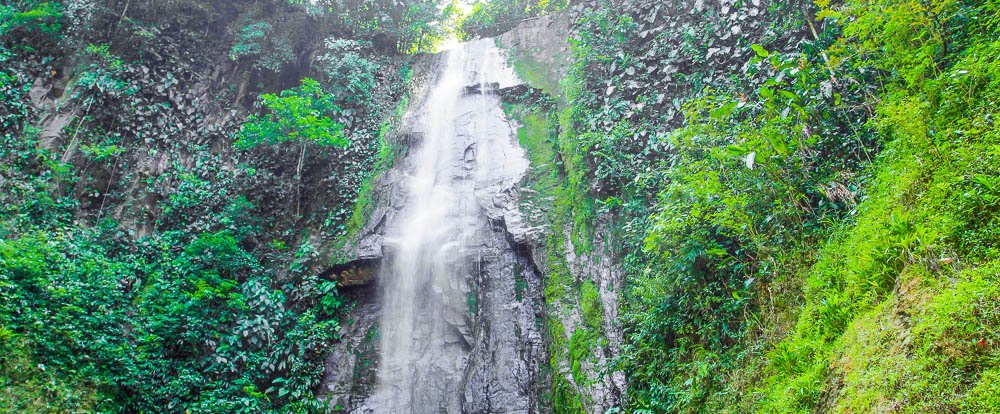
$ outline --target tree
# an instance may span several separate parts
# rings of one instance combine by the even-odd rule
[[[299,143],[301,148],[296,170],[297,189],[296,216],[300,214],[300,198],[303,164],[309,143],[325,147],[335,147],[346,148],[349,144],[344,129],[344,125],[331,118],[342,111],[335,103],[335,97],[323,90],[318,81],[305,77],[299,87],[282,91],[280,95],[264,94],[261,98],[261,103],[269,112],[262,116],[251,116],[237,136],[234,146],[239,149],[248,150],[264,144],[276,144],[290,141]]]

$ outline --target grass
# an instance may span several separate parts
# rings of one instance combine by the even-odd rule
[[[4,343],[2,348],[8,350],[8,354],[0,357],[0,411],[5,412],[55,413],[66,412],[91,412],[100,410],[101,402],[110,403],[111,398],[102,391],[102,386],[86,380],[86,376],[67,376],[44,364],[44,360],[32,356],[25,340],[17,338],[4,330],[0,335],[0,342]]]
[[[757,261],[776,277],[753,298],[758,307],[746,315],[750,332],[733,346],[737,355],[723,364],[718,353],[688,342],[689,349],[658,349],[654,352],[683,354],[677,372],[669,373],[660,390],[677,391],[675,406],[692,411],[749,412],[996,412],[1000,407],[1000,284],[1000,176],[1000,131],[995,127],[996,102],[1000,96],[1000,64],[996,63],[1000,42],[986,36],[945,60],[936,55],[941,48],[915,48],[909,43],[941,37],[918,36],[908,31],[921,29],[904,14],[918,13],[898,0],[882,15],[869,10],[866,2],[848,2],[864,17],[847,29],[851,36],[871,37],[854,46],[841,44],[832,49],[855,47],[896,69],[897,54],[928,52],[934,71],[900,69],[903,74],[884,73],[885,88],[869,103],[877,110],[868,128],[880,137],[882,149],[866,172],[855,211],[841,222],[826,223],[829,239],[787,243],[793,251],[775,251]],[[590,253],[596,203],[589,193],[589,158],[572,126],[573,77],[557,87],[521,52],[511,59],[521,78],[557,97],[549,106],[510,105],[506,110],[523,124],[518,136],[531,161],[529,206],[550,206],[543,223],[547,227],[545,296],[553,376],[551,402],[553,407],[575,413],[590,379],[582,369],[599,343],[602,311],[596,285],[573,276],[566,261],[566,253]],[[934,12],[943,14],[955,2]],[[885,49],[884,42],[899,42]]]
[[[877,161],[867,199],[858,208],[858,219],[844,225],[818,253],[819,259],[804,278],[804,302],[796,326],[765,355],[766,375],[754,392],[764,396],[755,409],[767,412],[799,412],[820,409],[835,412],[993,412],[998,409],[996,377],[1000,364],[1000,295],[1000,257],[995,248],[1000,239],[992,230],[997,222],[992,183],[978,177],[1000,175],[1000,132],[986,127],[997,110],[983,103],[1000,91],[1000,84],[964,90],[969,95],[950,102],[938,93],[906,88],[881,103],[875,124],[890,141]],[[997,66],[977,60],[962,62],[940,76],[938,92],[952,90],[950,83],[965,83],[958,74],[995,71],[981,66]]]
[[[956,272],[947,278],[933,278],[930,273],[922,270],[908,271],[901,275],[899,293],[862,313],[851,323],[831,353],[831,366],[839,379],[836,404],[831,409],[835,412],[882,412],[900,409],[916,412],[952,412],[964,410],[975,411],[991,406],[984,392],[970,395],[972,389],[996,389],[996,385],[981,381],[998,371],[997,356],[990,350],[998,345],[996,341],[1000,320],[1000,314],[995,305],[1000,299],[997,276],[998,263],[992,263],[988,268]]]

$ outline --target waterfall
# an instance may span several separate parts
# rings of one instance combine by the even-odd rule
[[[531,388],[537,375],[536,358],[541,342],[533,304],[515,303],[513,286],[521,265],[498,225],[517,210],[510,195],[529,166],[522,149],[517,144],[514,126],[506,119],[500,103],[499,90],[519,83],[492,39],[461,44],[439,56],[430,92],[407,113],[408,135],[416,138],[408,155],[397,166],[405,178],[397,184],[406,201],[386,231],[383,248],[385,257],[379,279],[382,308],[379,323],[380,356],[376,388],[358,412],[388,413],[535,412]]]

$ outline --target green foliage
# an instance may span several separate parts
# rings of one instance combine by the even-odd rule
[[[806,378],[832,376],[851,384],[837,411],[861,411],[892,402],[914,411],[956,411],[964,407],[988,407],[963,390],[989,388],[989,371],[994,368],[995,349],[971,332],[988,333],[994,330],[994,311],[980,305],[995,294],[972,268],[982,266],[987,275],[996,264],[995,235],[992,229],[992,179],[997,170],[996,133],[983,126],[996,110],[984,104],[1000,91],[990,80],[998,70],[995,62],[980,59],[983,54],[996,53],[995,20],[964,20],[968,12],[994,16],[999,6],[996,2],[983,4],[941,3],[935,19],[925,20],[928,10],[901,1],[883,4],[888,14],[870,15],[869,3],[851,3],[827,14],[848,20],[844,31],[858,36],[857,40],[838,45],[844,54],[849,51],[865,58],[864,63],[891,69],[885,99],[879,104],[875,127],[890,140],[880,161],[870,198],[860,206],[858,221],[822,250],[822,258],[806,278],[805,304],[794,330],[775,348],[792,354],[776,359],[763,388],[767,396],[762,405],[768,409],[809,409],[825,390],[824,382]],[[882,325],[895,306],[914,315],[914,325]],[[861,373],[848,361],[874,361],[870,373]],[[967,34],[944,48],[942,40],[955,30]],[[960,257],[971,270],[957,272],[953,265]],[[895,343],[912,335],[916,342],[900,349]],[[804,397],[794,398],[782,391],[792,386]],[[913,48],[911,57],[902,56],[902,48]],[[969,311],[982,316],[974,322],[968,319]],[[927,44],[913,44],[920,37],[927,39]],[[943,277],[956,283],[941,285]],[[832,361],[835,371],[826,371]]]
[[[38,146],[40,130],[29,125],[30,117],[33,113],[28,100],[29,82],[0,70],[0,145],[0,173],[4,178],[4,191],[0,192],[0,218],[18,223],[45,222],[66,222],[72,219],[71,210],[74,206],[74,200],[58,193],[54,181],[62,175],[57,168],[59,163],[56,156],[50,152]],[[6,237],[7,231],[0,226],[0,238]]]
[[[280,95],[268,94],[261,95],[261,104],[269,112],[263,116],[251,116],[238,135],[234,145],[241,149],[251,149],[263,144],[273,144],[290,141],[315,144],[321,146],[347,146],[348,142],[344,135],[344,126],[330,118],[337,115],[342,110],[334,102],[334,97],[325,91],[317,81],[305,77],[299,87],[282,91]]]
[[[478,1],[474,3],[470,14],[461,19],[459,35],[466,40],[474,38],[496,36],[512,29],[518,24],[525,19],[552,12],[558,12],[567,6],[568,0],[492,0],[488,1]]]
[[[20,355],[18,349],[30,349],[34,359],[46,369],[87,380],[103,393],[102,404],[114,403],[135,411],[172,410],[250,412],[309,400],[322,368],[317,362],[340,326],[334,316],[340,305],[331,282],[307,281],[288,291],[314,299],[292,302],[228,229],[187,239],[179,234],[167,234],[163,239],[145,241],[134,250],[111,248],[121,236],[102,230],[67,230],[59,231],[33,231],[0,243],[0,293],[3,297],[4,332],[9,334],[3,345],[5,355]],[[36,376],[16,376],[3,370],[3,378],[16,387],[26,387]],[[291,307],[311,304],[313,309],[295,311]],[[93,403],[93,396],[78,403]],[[75,404],[69,399],[59,404]],[[186,244],[181,250],[171,247]]]
[[[276,29],[270,22],[262,21],[250,21],[240,28],[235,36],[234,43],[229,49],[229,58],[233,61],[239,62],[250,61],[252,67],[259,70],[265,70],[275,73],[279,73],[281,69],[295,60],[295,55],[288,32]]]
[[[603,103],[607,89],[596,90],[585,86],[601,78],[609,78],[613,75],[607,69],[608,65],[625,66],[634,58],[623,48],[635,39],[638,25],[629,15],[618,15],[610,7],[587,11],[580,19],[581,29],[570,40],[573,55],[570,76],[562,83],[567,102],[572,102],[560,120],[568,138],[564,139],[565,155],[569,159],[568,176],[579,192],[579,200],[621,195],[620,191],[626,189],[636,172],[644,170],[643,160],[656,155],[661,150],[654,144],[644,146],[636,134],[647,126],[634,124],[624,116],[629,105],[625,102]],[[605,129],[597,126],[606,121],[608,125]],[[590,234],[577,239],[587,240]]]
[[[60,2],[46,2],[29,1],[18,3],[16,7],[12,5],[0,5],[0,38],[16,30],[35,31],[51,34],[58,33],[62,27],[62,8]]]
[[[435,0],[419,0],[403,2],[391,2],[375,0],[364,0],[353,2],[344,2],[332,0],[324,0],[319,2],[329,8],[329,12],[335,16],[358,36],[388,37],[396,51],[403,53],[419,53],[432,52],[451,32],[458,9],[454,2],[442,2]]]
[[[860,3],[848,2],[845,9],[829,8],[829,0],[817,2],[826,9],[820,16],[839,21],[849,16],[858,20],[844,26],[844,38],[839,47],[857,54],[854,64],[883,69],[892,77],[904,81],[907,87],[918,87],[941,74],[942,65],[946,65],[976,38],[976,33],[968,30],[978,19],[970,17],[982,12],[989,13],[989,1],[979,5],[964,1],[950,0],[930,2],[908,1],[879,1]],[[833,55],[846,56],[846,52]]]
[[[607,133],[599,134],[596,179],[620,183],[624,197],[621,208],[638,210],[626,228],[641,234],[643,253],[626,260],[626,268],[632,273],[625,314],[627,342],[623,356],[624,370],[631,373],[631,405],[635,410],[697,412],[712,400],[725,395],[724,384],[706,373],[735,370],[756,320],[750,317],[764,288],[774,282],[779,268],[802,258],[796,253],[828,234],[829,225],[852,212],[859,170],[863,169],[878,146],[872,134],[861,126],[865,118],[863,74],[847,68],[832,73],[821,51],[811,43],[794,52],[777,53],[755,44],[748,48],[753,57],[745,67],[747,81],[721,90],[706,88],[684,101],[677,100],[686,114],[683,125],[667,134],[636,135],[636,129],[655,128],[667,120],[640,121],[638,126],[620,122],[604,123]],[[605,59],[615,59],[616,65],[630,64],[610,40],[627,30],[611,29],[609,17],[597,14],[587,35],[581,34],[575,47],[592,67],[601,67]],[[621,107],[586,90],[580,96],[603,104],[594,112],[583,112],[582,122],[610,118],[637,105],[624,103]],[[651,216],[643,216],[641,197],[653,191],[657,194]],[[834,33],[823,33],[821,41]]]
[[[325,44],[326,53],[319,57],[324,74],[331,80],[330,91],[343,101],[364,107],[373,97],[376,86],[376,76],[380,68],[379,64],[361,55],[362,50],[371,46],[365,42],[334,37],[326,39]]]
[[[988,389],[994,354],[989,344],[958,332],[994,330],[989,315],[971,325],[962,313],[993,314],[989,308],[970,311],[991,298],[991,290],[966,288],[978,276],[952,268],[960,256],[969,264],[990,266],[995,257],[995,136],[986,125],[994,110],[981,104],[995,99],[995,63],[982,57],[995,55],[995,19],[969,16],[996,16],[997,3],[884,1],[851,3],[819,12],[828,23],[812,43],[791,52],[772,51],[760,44],[751,44],[746,83],[733,89],[706,88],[683,103],[686,118],[681,128],[641,143],[640,150],[669,149],[652,165],[644,155],[620,165],[639,165],[623,171],[648,170],[625,186],[622,207],[628,211],[651,182],[659,195],[652,216],[634,218],[625,228],[642,231],[645,254],[626,259],[626,269],[632,272],[625,316],[627,343],[623,357],[624,370],[630,373],[632,410],[692,412],[735,406],[741,411],[806,412],[827,409],[840,412],[878,411],[890,406],[916,411],[956,411],[964,407],[988,407],[966,390]],[[611,121],[601,129],[602,149],[595,158],[615,160],[635,151],[614,139],[638,127]],[[601,42],[591,50],[575,45],[599,69],[602,55],[616,56],[615,65],[627,65],[628,54],[599,53]],[[581,112],[584,120],[602,119],[616,102],[602,98],[599,109]],[[954,334],[961,346],[923,330],[932,326]],[[912,326],[894,319],[901,311],[915,318]],[[614,178],[596,165],[597,179]],[[928,340],[916,346],[905,341],[918,337]],[[939,285],[946,274],[958,284]],[[872,90],[874,73],[884,87]],[[613,30],[588,30],[600,35]]]
[[[625,266],[630,278],[624,318],[627,339],[621,369],[630,375],[630,409],[640,412],[695,412],[736,407],[743,411],[813,411],[829,397],[838,372],[830,366],[840,337],[859,316],[895,293],[900,272],[922,265],[934,271],[959,248],[980,258],[992,256],[994,183],[989,161],[949,164],[950,174],[928,182],[933,157],[966,158],[961,142],[992,142],[978,117],[964,121],[957,115],[985,110],[976,103],[991,101],[993,71],[982,57],[995,55],[989,44],[993,21],[968,16],[993,16],[995,6],[956,2],[920,5],[891,1],[821,11],[825,26],[792,19],[810,31],[811,39],[780,50],[770,50],[768,34],[742,45],[751,58],[743,67],[744,79],[695,67],[671,84],[689,88],[677,95],[672,105],[684,111],[685,121],[676,129],[670,116],[647,115],[645,108],[658,106],[663,97],[640,87],[650,56],[632,56],[641,37],[637,22],[607,6],[585,11],[573,40],[574,68],[562,87],[567,109],[561,112],[559,134],[536,132],[520,135],[535,168],[530,181],[553,200],[557,236],[572,219],[574,245],[586,246],[592,214],[581,208],[559,209],[563,199],[579,206],[594,197],[607,200],[600,208],[624,213]],[[573,281],[556,260],[551,260],[546,290],[551,323],[574,307],[564,287]],[[573,349],[566,359],[580,361],[589,334],[578,328],[568,340],[553,335],[553,346]],[[683,52],[702,65],[697,31]],[[933,94],[925,99],[900,98],[900,91],[908,88]],[[875,175],[870,163],[886,164],[900,160],[890,173]],[[917,201],[942,200],[918,214],[911,211]],[[730,77],[703,88],[707,74]],[[543,127],[523,116],[524,132]],[[968,381],[962,387],[989,389],[992,385]],[[576,365],[570,363],[571,379],[584,379]],[[545,244],[558,258],[560,242]],[[896,142],[900,133],[918,137],[903,143]],[[925,377],[932,390],[943,377]],[[943,64],[967,63],[950,73]],[[882,198],[893,190],[906,195],[901,198]],[[789,341],[779,341],[788,330],[796,332]],[[843,411],[867,411],[873,407],[856,406]],[[970,369],[989,373],[985,362]],[[587,315],[587,302],[581,299],[578,306]],[[829,247],[816,252],[833,233]],[[928,197],[924,188],[942,190]],[[885,46],[886,39],[894,39],[901,44]]]
[[[4,188],[0,216],[0,355],[1,410],[36,412],[150,412],[155,411],[202,412],[323,411],[313,392],[322,372],[321,355],[336,338],[341,300],[333,283],[305,274],[301,262],[284,270],[289,253],[256,248],[250,237],[262,233],[253,214],[258,208],[237,194],[247,188],[232,169],[220,168],[221,158],[200,146],[185,144],[190,164],[168,163],[155,180],[124,177],[139,193],[160,196],[146,229],[99,219],[106,202],[112,208],[116,172],[128,171],[137,146],[132,133],[141,134],[141,129],[102,123],[101,105],[124,102],[127,108],[139,107],[149,92],[136,87],[137,65],[116,54],[108,43],[91,43],[75,56],[76,73],[65,96],[73,112],[81,115],[66,132],[72,142],[61,159],[40,144],[40,131],[30,126],[34,114],[26,96],[30,86],[19,65],[0,73],[0,153]],[[308,135],[324,125],[318,116],[302,124],[291,122],[278,125],[296,138],[341,144],[343,139],[330,133]],[[286,114],[331,107],[312,102],[312,90],[301,89],[300,100],[275,98],[273,108]],[[172,120],[169,111],[176,102],[160,102],[135,112],[161,120],[160,134]],[[163,99],[177,80],[169,73],[155,87]],[[163,147],[146,135],[143,150],[154,158]],[[315,253],[300,248],[301,260],[315,259]],[[85,158],[70,156],[77,143]]]
[[[284,74],[306,46],[334,32],[353,40],[352,33],[332,19],[301,21],[296,7],[284,1],[244,2],[18,2],[0,7],[0,184],[0,412],[322,412],[327,408],[314,395],[324,367],[320,360],[337,338],[342,302],[334,283],[310,274],[323,253],[298,231],[305,227],[342,226],[362,176],[367,174],[377,156],[379,126],[403,87],[399,59],[381,56],[370,43],[377,33],[355,43],[361,46],[327,51],[339,69],[326,73],[321,61],[314,81],[261,99],[262,112],[236,137],[243,148],[275,157],[250,157],[204,144],[237,131],[243,97],[284,83]],[[304,182],[317,163],[332,175],[330,194],[312,197],[330,204],[312,207],[299,225],[275,205],[288,199],[287,152],[305,162],[297,175]],[[219,64],[219,51],[240,62],[223,76],[234,82],[230,90],[214,85],[207,69]],[[41,98],[27,95],[34,84],[44,86]],[[53,113],[72,117],[64,127]],[[232,116],[212,118],[223,106]],[[31,98],[45,100],[40,111]],[[332,83],[347,74],[358,77]],[[41,128],[62,125],[62,131]]]
[[[449,36],[452,30],[451,25],[458,11],[455,2],[447,3],[447,7],[441,8],[441,2],[411,2],[406,8],[399,20],[398,26],[395,30],[398,36],[397,49],[404,53],[423,53],[433,51]]]
[[[229,54],[230,59],[236,61],[245,56],[255,56],[260,55],[262,51],[261,42],[267,37],[268,33],[274,28],[270,23],[259,21],[248,24],[240,29],[236,37],[236,42],[231,48]]]
[[[36,362],[24,341],[9,337],[5,337],[9,344],[0,345],[7,353],[0,360],[0,410],[10,412],[55,413],[61,412],[109,410],[110,406],[108,397],[101,393],[102,385],[84,378],[69,376],[62,372]]]
[[[89,62],[82,70],[76,80],[76,85],[82,89],[76,91],[77,98],[88,94],[88,104],[95,99],[94,95],[99,95],[116,97],[132,95],[137,92],[135,88],[130,88],[127,82],[121,79],[124,68],[124,63],[121,59],[110,52],[109,45],[105,44],[99,45],[91,44],[86,47],[86,56]]]

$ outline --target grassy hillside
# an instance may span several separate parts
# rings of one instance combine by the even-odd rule
[[[625,412],[994,412],[999,410],[1000,324],[996,226],[1000,180],[995,114],[1000,84],[1000,2],[880,0],[876,1],[767,2],[730,7],[660,6],[640,1],[621,1],[583,11],[573,41],[573,67],[557,102],[569,102],[542,125],[535,114],[525,118],[524,137],[549,127],[551,146],[526,143],[541,171],[561,167],[562,187],[599,203],[622,217],[618,237],[628,253],[624,260],[629,286],[623,293],[626,345],[618,367],[627,373],[631,384]],[[577,248],[586,251],[595,218],[584,202],[568,201],[558,210]],[[733,29],[741,13],[760,17]],[[531,63],[517,62],[521,72],[533,70]]]

